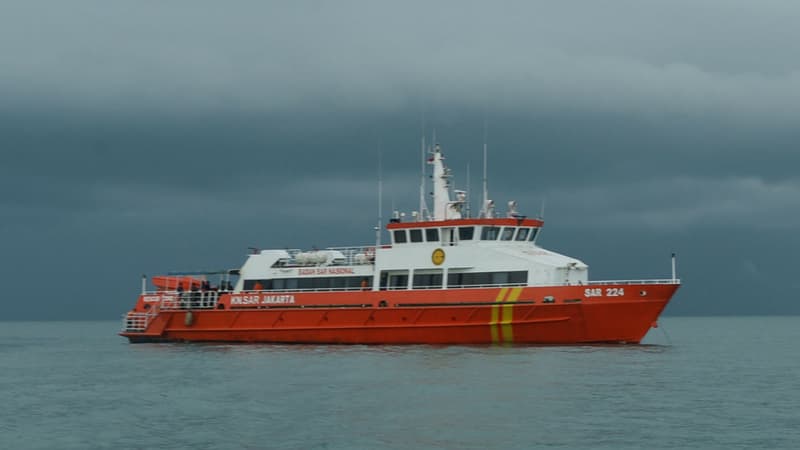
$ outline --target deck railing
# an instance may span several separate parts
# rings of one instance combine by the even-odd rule
[[[591,285],[596,285],[619,284],[625,285],[642,284],[681,284],[680,279],[650,279],[646,280],[620,280],[598,281],[589,281],[582,284]],[[572,282],[567,284],[573,285],[577,283],[572,283]]]
[[[216,307],[219,296],[227,291],[191,291],[180,294],[175,291],[149,291],[142,294],[146,296],[162,296],[158,303],[162,309],[180,309],[197,308],[206,309]],[[448,285],[447,289],[495,288],[500,287],[540,287],[553,286],[608,285],[613,284],[624,285],[647,284],[681,284],[681,279],[637,279],[635,280],[609,280],[587,281],[569,281],[561,283],[506,283],[459,285]],[[254,290],[243,290],[236,293],[248,294],[262,292],[286,293],[291,292],[338,292],[372,290],[372,285],[367,289],[359,287],[335,287],[274,289],[258,291]],[[406,290],[407,287],[388,286],[379,290]],[[415,289],[442,289],[438,286],[420,286]]]
[[[152,318],[156,316],[156,313],[136,313],[128,312],[123,318],[123,330],[129,332],[142,332],[146,330]]]
[[[177,292],[173,291],[166,295],[162,295],[162,299],[158,304],[160,310],[174,310],[197,309],[212,309],[216,308],[219,298],[220,292],[216,291],[199,291]]]
[[[571,281],[560,283],[540,283],[536,284],[520,283],[506,283],[484,284],[460,285],[448,285],[446,289],[466,289],[489,288],[516,287],[538,287],[561,286],[578,286],[611,285],[615,284],[620,285],[653,284],[680,284],[680,279],[647,279],[643,280],[610,280],[581,282],[575,281]],[[236,292],[238,294],[253,294],[261,292],[280,293],[278,294],[301,292],[333,292],[356,291],[372,291],[372,285],[367,288],[353,287],[300,288],[280,289],[273,289],[257,291],[253,290]],[[378,290],[410,290],[405,286],[385,286]],[[420,286],[412,289],[442,289],[442,286]]]
[[[212,309],[216,307],[220,295],[227,293],[232,293],[232,291],[225,292],[213,291],[185,292],[181,295],[173,291],[155,291],[146,293],[143,295],[161,295],[162,299],[159,303],[160,309],[172,310],[177,309]],[[591,281],[571,281],[560,283],[505,283],[462,285],[448,285],[446,289],[468,289],[514,287],[580,286],[655,284],[665,285],[672,284],[681,284],[680,279],[643,279],[641,280],[613,280]],[[267,292],[272,293],[319,292],[338,292],[371,291],[372,285],[367,288],[353,287],[290,288],[286,289],[252,290],[237,291],[236,294],[251,294]],[[408,290],[407,287],[387,286],[378,290]],[[421,286],[412,289],[442,289],[442,286]]]
[[[375,254],[375,245],[361,245],[363,246],[331,247],[319,250],[314,250],[288,249],[290,260],[287,265],[294,267],[307,267],[341,265],[369,265],[374,264]],[[326,252],[337,252],[341,254],[343,258],[318,260],[312,259],[306,262],[299,261],[298,255],[305,254],[332,255]]]

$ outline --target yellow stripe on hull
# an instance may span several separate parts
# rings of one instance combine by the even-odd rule
[[[519,287],[513,289],[503,288],[499,292],[491,311],[490,328],[492,344],[503,343],[513,343],[513,308],[515,303],[521,294],[523,288]],[[499,331],[497,325],[500,324]]]
[[[500,338],[498,330],[496,326],[499,320],[499,312],[498,307],[500,302],[502,302],[508,292],[509,288],[501,288],[501,289],[496,298],[495,303],[492,307],[491,312],[490,325],[491,339],[493,344],[498,343]]]
[[[503,343],[513,343],[513,310],[514,304],[521,294],[523,288],[513,288],[506,301],[506,303],[502,305],[501,316],[501,335]]]

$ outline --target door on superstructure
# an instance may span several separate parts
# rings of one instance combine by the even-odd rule
[[[457,241],[456,230],[454,227],[446,227],[441,229],[441,246],[452,246],[456,245]]]

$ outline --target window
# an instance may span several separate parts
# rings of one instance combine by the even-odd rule
[[[257,290],[266,290],[273,289],[273,283],[272,285],[273,280],[244,280],[244,291]],[[260,285],[260,287],[257,287],[256,284]]]
[[[474,227],[460,227],[458,228],[459,234],[459,240],[472,240],[474,236]]]
[[[508,284],[509,276],[509,272],[495,272],[491,273],[491,284]]]
[[[452,272],[448,273],[448,287],[469,287],[491,285],[524,285],[527,283],[528,271],[511,271],[509,272],[482,272],[464,273]]]
[[[441,288],[443,279],[443,273],[442,269],[437,271],[428,273],[421,273],[415,272],[413,278],[413,289],[437,288]]]
[[[509,241],[513,239],[514,233],[516,229],[515,227],[504,227],[503,230],[501,237],[501,240],[505,241]]]
[[[245,280],[245,290],[253,290],[256,282],[260,283],[263,290],[354,290],[364,288],[365,283],[367,287],[372,285],[372,276],[353,276],[349,277],[339,276],[337,277],[319,277],[297,278],[274,279],[260,280]]]
[[[422,234],[422,230],[420,229],[411,229],[413,230],[409,230],[409,235],[411,243],[412,242],[423,242]]]
[[[407,289],[408,285],[408,271],[396,271],[398,272],[381,271],[380,280],[380,289],[385,290],[387,289],[392,290]]]
[[[527,240],[529,231],[531,229],[527,228],[519,228],[517,234],[515,241],[523,241]]]
[[[533,228],[531,234],[530,232],[530,237],[529,239],[530,241],[534,241],[539,230],[539,228]]]
[[[438,242],[439,240],[438,228],[429,228],[425,230],[426,237],[426,241],[429,242]]]
[[[395,230],[394,233],[394,242],[397,243],[406,243],[407,241],[406,234],[406,230]]]
[[[528,271],[513,271],[509,272],[508,283],[513,284],[528,284]]]
[[[304,279],[300,281],[306,281],[305,285],[312,289],[330,289],[331,280],[326,278],[311,278],[309,279]]]
[[[499,232],[499,227],[487,226],[483,226],[481,234],[481,240],[496,240],[498,236]]]
[[[389,289],[407,289],[408,283],[408,276],[407,272],[404,274],[394,274],[389,276]]]

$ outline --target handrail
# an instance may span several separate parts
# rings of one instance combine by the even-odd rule
[[[130,312],[123,316],[123,331],[128,332],[142,332],[146,330],[150,322],[157,314],[148,312],[144,313]]]
[[[284,293],[307,292],[344,292],[373,291],[372,287],[366,289],[359,287],[330,287],[326,288],[307,288],[229,291],[194,291],[184,292],[181,300],[176,298],[178,293],[174,291],[154,291],[144,292],[144,296],[161,295],[160,309],[186,309],[191,308],[208,309],[215,308],[220,295],[227,294],[241,294],[272,293],[280,294]],[[559,283],[537,283],[533,284],[521,283],[506,283],[463,285],[448,285],[445,289],[468,289],[514,287],[541,287],[619,285],[656,284],[666,285],[673,284],[681,284],[680,279],[643,279],[641,280],[611,280],[579,282],[579,281]],[[409,290],[405,287],[395,287],[387,286],[379,290]],[[424,286],[411,289],[442,289],[442,286]],[[191,303],[191,294],[199,295],[200,301]]]
[[[163,295],[159,305],[160,310],[207,309],[214,309],[217,305],[220,293],[219,291],[195,291],[181,292],[171,291],[169,295]]]
[[[627,285],[636,284],[681,284],[681,279],[643,279],[641,280],[619,280],[597,281],[589,281],[583,284],[592,285],[619,284]]]
[[[358,246],[334,247],[329,247],[322,249],[309,250],[293,249],[287,249],[291,262],[283,267],[313,267],[337,265],[337,266],[346,265],[370,265],[374,264],[375,250],[375,245],[360,245]],[[340,252],[345,259],[342,261],[338,261],[325,259],[324,261],[314,260],[306,262],[297,262],[297,256],[306,253],[323,253],[325,252]]]

